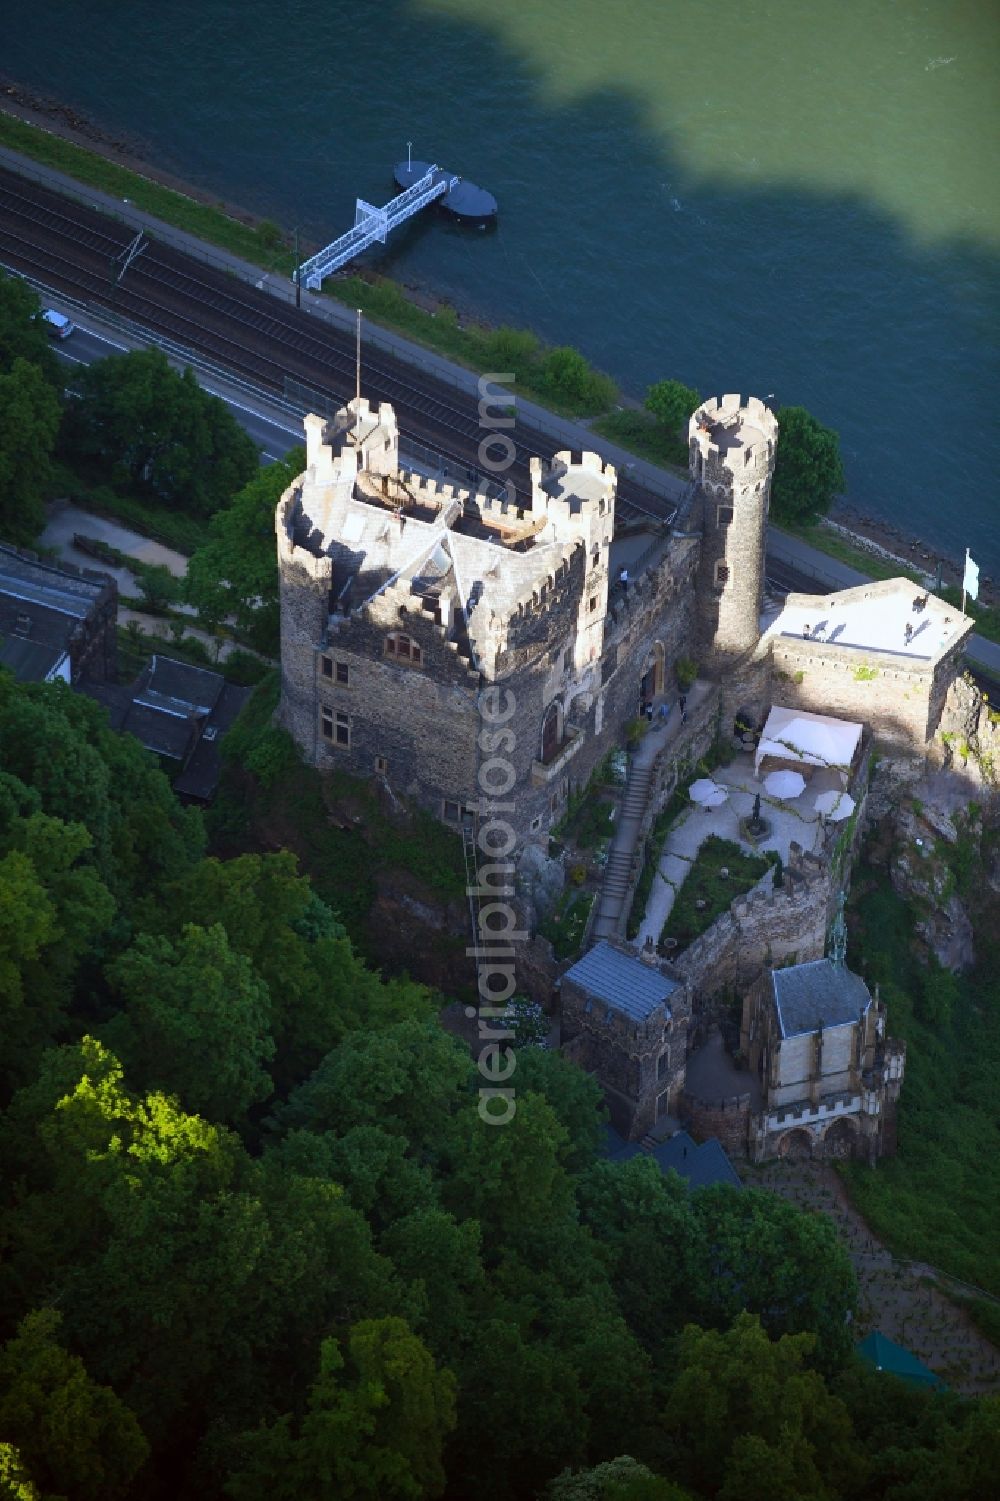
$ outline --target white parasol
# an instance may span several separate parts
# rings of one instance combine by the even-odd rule
[[[706,809],[713,809],[719,807],[727,801],[729,795],[728,791],[725,787],[717,785],[714,791],[703,799],[703,804]]]
[[[692,783],[688,790],[691,800],[697,803],[705,803],[722,789],[711,778],[700,778]]]
[[[815,800],[814,807],[817,812],[835,822],[849,818],[854,811],[856,805],[854,800],[847,792],[834,789],[819,794]]]
[[[800,773],[790,770],[777,770],[772,772],[764,779],[763,786],[766,793],[770,796],[783,800],[795,798],[802,793],[806,785],[805,780]]]

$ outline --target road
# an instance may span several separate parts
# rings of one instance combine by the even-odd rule
[[[289,416],[267,415],[265,393],[261,393],[256,405],[252,405],[223,381],[200,375],[198,380],[204,389],[223,400],[260,450],[263,462],[271,462],[282,457],[291,448],[304,442],[302,425]],[[56,344],[56,354],[69,365],[88,365],[106,356],[149,347],[148,342],[107,327],[100,331],[95,320],[86,328],[79,320],[79,312],[71,312],[77,327],[72,335]],[[54,297],[50,304],[59,310],[73,311]],[[183,368],[184,360],[167,355],[175,368]]]
[[[869,582],[868,576],[822,553],[773,526],[768,531],[767,582],[771,592],[824,593]],[[261,451],[262,463],[272,462],[303,441],[301,422],[278,407],[266,391],[255,391],[241,381],[229,382],[221,372],[209,377],[202,372],[198,377],[203,387],[224,401]],[[74,317],[77,329],[67,340],[58,342],[57,353],[69,364],[88,364],[107,355],[149,346],[138,331],[134,335],[100,323],[99,317],[88,317],[86,327],[81,323],[79,311],[53,297],[50,304]],[[967,648],[968,659],[991,678],[1000,682],[1000,644],[973,634]],[[178,369],[187,362],[178,355],[167,356]],[[407,459],[416,469],[426,468],[417,461]]]

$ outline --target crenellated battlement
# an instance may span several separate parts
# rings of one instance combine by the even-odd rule
[[[708,463],[732,470],[737,477],[748,470],[765,468],[772,462],[778,435],[778,420],[773,411],[758,397],[750,396],[745,400],[738,394],[731,393],[702,402],[689,421],[689,440]]]

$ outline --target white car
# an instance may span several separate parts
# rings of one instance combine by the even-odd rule
[[[53,338],[64,339],[74,332],[75,326],[68,317],[52,309],[44,309],[42,313],[42,320],[46,326],[46,332]]]

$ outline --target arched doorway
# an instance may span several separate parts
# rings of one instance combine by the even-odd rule
[[[791,1161],[802,1161],[811,1159],[813,1146],[811,1134],[805,1128],[796,1128],[785,1133],[780,1139],[777,1146],[777,1154],[780,1159]]]
[[[652,701],[662,695],[664,688],[664,648],[662,642],[655,642],[647,657],[640,686],[640,700],[643,705]]]
[[[823,1155],[835,1159],[847,1159],[854,1155],[856,1140],[856,1129],[853,1121],[842,1118],[830,1124],[823,1138]]]
[[[541,759],[544,764],[549,764],[554,758],[560,748],[562,711],[558,702],[553,702],[546,711],[543,720],[542,730]]]

